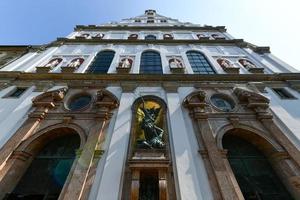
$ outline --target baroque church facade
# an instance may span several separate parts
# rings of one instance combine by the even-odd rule
[[[204,26],[179,21],[159,14],[154,10],[146,10],[144,15],[100,25],[78,25],[71,34],[64,38],[60,38],[46,45],[28,46],[0,46],[0,105],[0,199],[14,199],[107,200],[222,200],[300,199],[300,75],[298,71],[271,54],[269,47],[260,47],[232,37],[223,26]]]

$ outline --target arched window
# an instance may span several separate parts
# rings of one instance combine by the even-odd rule
[[[195,74],[215,74],[215,72],[214,70],[208,61],[202,53],[195,51],[189,51],[186,53],[191,66]]]
[[[108,70],[111,64],[114,57],[115,53],[114,51],[102,51],[98,53],[89,67],[88,72],[91,73],[107,73]]]
[[[154,35],[147,35],[145,38],[145,40],[156,40],[156,36]]]
[[[283,199],[287,200],[292,199],[287,191],[284,186],[279,179],[271,166],[267,158],[253,145],[245,140],[238,137],[230,134],[226,134],[223,138],[223,147],[228,150],[228,159],[231,167],[243,194],[245,199]]]
[[[75,158],[75,150],[79,148],[80,144],[80,140],[79,136],[74,134],[75,135],[67,135],[59,137],[51,141],[37,154],[33,160],[25,173],[11,194],[7,195],[7,199],[58,199],[62,189],[70,170],[72,165]]]
[[[140,73],[145,74],[161,74],[163,73],[162,68],[161,58],[159,53],[155,51],[146,51],[142,53],[140,67]]]

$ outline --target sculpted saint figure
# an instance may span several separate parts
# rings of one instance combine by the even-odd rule
[[[229,62],[229,61],[222,59],[219,60],[220,65],[224,68],[228,68],[232,67],[230,63]]]
[[[256,66],[252,63],[249,61],[245,59],[243,59],[242,58],[241,63],[246,69],[256,68]]]
[[[80,66],[81,65],[81,61],[78,57],[78,59],[72,61],[68,66],[68,67],[72,67],[76,68]]]
[[[170,63],[170,68],[183,68],[182,64],[181,63],[178,59],[172,59]]]
[[[50,67],[51,68],[55,67],[59,64],[61,60],[59,59],[54,59],[52,60],[45,65],[45,67]]]
[[[131,63],[129,59],[127,58],[126,58],[122,60],[122,63],[121,68],[130,68],[131,67]]]
[[[142,111],[143,118],[139,125],[144,132],[144,139],[138,140],[136,145],[140,148],[147,149],[160,149],[165,147],[165,143],[163,142],[163,138],[164,130],[157,126],[156,121],[157,118],[161,108],[155,108],[153,107],[149,109],[150,108],[145,108],[144,104],[143,103],[143,107],[139,109]]]

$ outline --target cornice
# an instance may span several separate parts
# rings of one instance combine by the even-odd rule
[[[65,38],[57,38],[57,41],[54,42],[50,45],[55,46],[59,46],[63,44],[72,44],[76,43],[83,44],[96,44],[94,45],[101,44],[134,44],[132,45],[141,44],[192,44],[199,44],[226,45],[236,45],[240,47],[247,47],[247,43],[242,40],[243,39],[222,40],[195,40],[197,39],[189,40],[175,40],[177,39],[171,40],[145,40],[137,39],[139,40],[118,39],[100,39],[96,38],[92,39],[77,38],[73,39]]]
[[[212,82],[216,81],[227,82],[260,82],[283,81],[293,81],[300,80],[300,73],[292,73],[270,74],[218,74],[210,75],[188,74],[166,74],[162,75],[128,74],[100,74],[78,73],[67,74],[59,73],[50,73],[40,74],[36,73],[14,72],[0,72],[0,81],[44,81],[63,82],[74,81],[91,82],[96,81],[99,83],[111,83],[115,82],[122,83],[128,82],[151,83],[164,82],[168,83],[172,82],[188,84],[195,84],[201,82]]]
[[[103,31],[120,30],[125,31],[123,30],[130,31],[147,30],[151,31],[156,30],[179,30],[206,31],[213,31],[226,32],[226,30],[225,26],[215,26],[217,27],[209,26],[187,26],[183,25],[165,26],[147,26],[149,25],[143,26],[132,26],[124,25],[110,26],[100,25],[102,26],[92,25],[86,25],[88,26],[82,25],[78,25],[73,29],[76,31]]]

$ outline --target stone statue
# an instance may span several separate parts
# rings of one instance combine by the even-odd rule
[[[157,126],[156,124],[156,120],[159,114],[161,108],[155,108],[153,107],[149,109],[144,106],[145,105],[143,102],[143,106],[144,107],[140,108],[142,112],[144,117],[143,118],[139,125],[144,132],[145,139],[137,140],[137,146],[138,148],[147,149],[161,149],[165,147],[165,145],[163,141],[163,138],[164,130]]]
[[[220,65],[224,68],[228,68],[232,67],[230,63],[229,62],[229,61],[222,59],[219,60]]]
[[[131,63],[129,59],[127,58],[126,58],[122,60],[121,64],[121,68],[130,68],[131,67]]]
[[[54,59],[52,60],[45,65],[45,67],[48,67],[53,68],[57,66],[60,62],[62,60],[58,59]]]
[[[99,33],[97,34],[93,37],[102,38],[104,37],[104,34],[103,33]]]
[[[242,59],[241,62],[243,66],[247,69],[256,68],[256,66],[252,63],[249,61],[245,59]]]
[[[183,68],[182,64],[181,63],[178,59],[172,59],[172,61],[170,63],[170,68]]]
[[[68,66],[68,67],[72,67],[76,68],[80,66],[81,64],[79,57],[78,59],[72,61]]]

